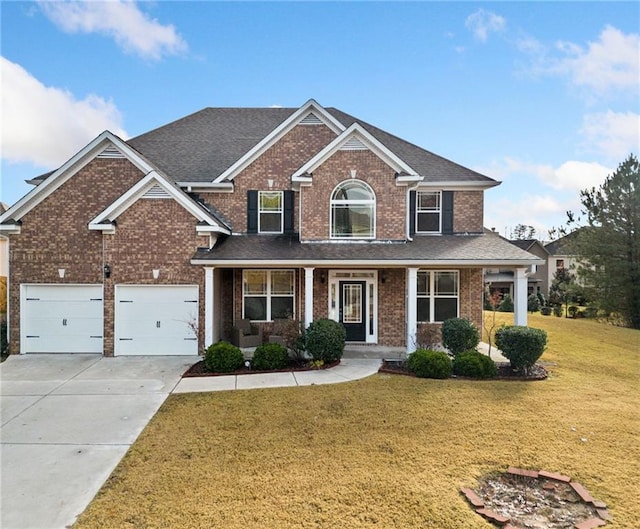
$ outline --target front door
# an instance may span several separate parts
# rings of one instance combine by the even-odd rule
[[[340,321],[346,329],[346,341],[357,342],[366,340],[366,321],[367,323],[365,298],[366,292],[366,281],[339,281],[340,297]]]

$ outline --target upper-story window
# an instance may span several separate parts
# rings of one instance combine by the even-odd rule
[[[341,183],[335,189],[331,197],[331,238],[351,238],[370,239],[375,238],[375,225],[376,203],[375,195],[370,187],[364,182],[352,179]]]
[[[556,262],[556,269],[559,270],[564,268],[565,267],[564,263],[564,259],[557,259]]]
[[[258,233],[283,233],[283,195],[282,191],[259,191],[258,196]]]
[[[421,191],[416,193],[416,233],[441,233],[441,192],[437,191]]]

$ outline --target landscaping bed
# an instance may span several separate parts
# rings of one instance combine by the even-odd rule
[[[492,380],[543,380],[548,377],[548,373],[546,369],[541,363],[537,363],[528,370],[530,371],[526,374],[521,371],[514,371],[509,362],[496,362],[497,374]],[[379,370],[380,373],[386,373],[410,376],[416,376],[407,367],[406,360],[384,359]],[[456,378],[468,380],[469,378],[452,375],[452,378]]]
[[[206,370],[205,361],[201,360],[189,368],[182,376],[185,377],[204,377],[215,376],[240,375],[285,372],[293,372],[319,370],[331,368],[340,364],[339,360],[331,363],[319,365],[310,361],[292,361],[290,365],[284,369],[270,370],[255,370],[245,366],[237,370],[229,372],[213,372]]]

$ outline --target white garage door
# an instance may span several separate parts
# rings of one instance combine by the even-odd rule
[[[21,348],[23,353],[103,353],[103,291],[101,285],[55,285],[23,284],[21,290],[21,301],[22,311],[21,315],[22,343]]]
[[[115,291],[115,355],[198,355],[197,336],[192,326],[198,321],[198,285],[162,286],[139,286],[117,285]]]

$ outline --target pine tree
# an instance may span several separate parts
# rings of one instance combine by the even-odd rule
[[[580,197],[583,208],[582,212],[589,224],[580,229],[575,238],[574,252],[580,260],[578,268],[578,276],[588,290],[588,294],[604,310],[617,314],[632,328],[640,329],[640,243],[639,239],[640,223],[640,165],[635,155],[630,155],[618,168],[598,189],[594,188],[581,191]]]

